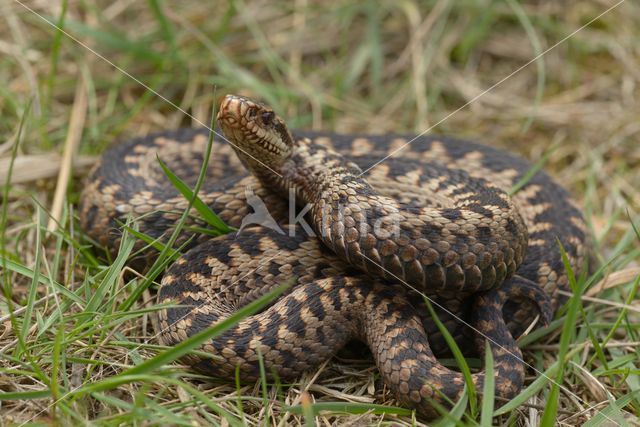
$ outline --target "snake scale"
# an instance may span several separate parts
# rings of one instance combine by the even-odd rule
[[[400,401],[429,418],[437,415],[433,402],[447,406],[464,392],[464,376],[439,364],[437,357],[448,354],[448,345],[429,315],[422,293],[432,300],[439,317],[465,353],[482,355],[487,341],[494,357],[495,394],[501,403],[519,393],[524,379],[524,361],[515,340],[539,315],[540,323],[548,322],[560,302],[557,290],[569,288],[557,242],[563,244],[573,269],[581,268],[587,255],[585,222],[565,190],[539,171],[511,198],[507,191],[532,168],[527,162],[508,153],[472,142],[437,136],[422,136],[407,144],[411,137],[399,135],[345,135],[289,131],[284,121],[269,107],[246,98],[229,95],[222,102],[217,119],[229,143],[216,142],[200,197],[227,223],[242,230],[218,237],[196,236],[187,251],[164,273],[157,302],[178,304],[159,312],[160,341],[172,346],[219,321],[280,284],[294,280],[294,284],[272,304],[201,347],[213,357],[187,356],[184,360],[195,369],[218,377],[233,378],[237,368],[244,380],[258,379],[260,356],[269,375],[291,380],[327,360],[348,341],[356,338],[368,344],[384,382]],[[131,140],[109,148],[87,178],[80,205],[81,225],[89,236],[115,253],[121,238],[120,222],[131,215],[138,219],[139,230],[154,238],[166,238],[187,205],[159,168],[156,155],[192,186],[202,161],[209,131],[184,129]],[[243,224],[243,218],[252,218],[264,207],[275,223]],[[484,372],[472,374],[477,390],[482,391]],[[186,243],[193,232],[180,235],[178,244]],[[203,225],[199,218],[190,218],[187,225]],[[141,262],[148,262],[154,255],[147,250]],[[384,157],[385,161],[361,173]]]

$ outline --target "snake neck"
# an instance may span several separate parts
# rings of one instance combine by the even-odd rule
[[[335,192],[340,182],[350,182],[357,183],[358,191],[364,193],[370,193],[374,191],[364,179],[360,178],[361,170],[356,164],[347,160],[341,155],[321,146],[314,144],[307,139],[297,140],[292,154],[282,166],[280,170],[282,177],[276,185],[280,189],[290,193],[290,189],[295,192],[297,205],[314,207],[328,198],[335,197]]]
[[[257,176],[264,184],[288,197],[293,189],[298,207],[308,206],[313,229],[320,240],[337,254],[362,271],[394,281],[402,281],[432,294],[450,292],[455,295],[468,294],[497,286],[513,274],[523,258],[527,242],[526,228],[523,221],[506,195],[490,186],[480,195],[470,195],[455,202],[453,208],[415,207],[379,194],[361,175],[361,169],[337,153],[306,140],[298,140],[290,158],[283,162],[278,171],[281,176],[266,172]]]

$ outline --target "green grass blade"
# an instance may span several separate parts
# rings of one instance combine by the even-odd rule
[[[617,317],[602,343],[601,344],[602,347],[605,347],[608,342],[613,338],[616,332],[622,323],[625,319],[627,315],[628,309],[627,307],[632,305],[636,298],[640,284],[640,275],[636,277],[633,283],[632,288],[624,302],[625,306],[620,311]]]
[[[40,390],[24,392],[0,392],[0,401],[21,400],[47,399],[52,397],[51,390],[47,389],[48,390]]]
[[[314,417],[315,416],[323,412],[339,414],[339,413],[352,414],[361,414],[365,413],[378,414],[389,414],[405,416],[411,415],[411,410],[403,408],[373,404],[360,403],[322,402],[310,404],[311,411]],[[307,409],[301,405],[286,407],[286,411],[296,414],[304,414]]]
[[[529,169],[512,187],[508,192],[509,196],[513,196],[525,186],[543,167],[547,162],[552,154],[553,154],[560,145],[555,145],[545,152],[541,158],[532,165]]]
[[[597,427],[611,423],[612,417],[619,423],[624,423],[624,419],[620,415],[620,410],[627,406],[631,402],[639,397],[640,397],[640,390],[635,391],[625,395],[613,401],[608,405],[583,424],[583,427]]]
[[[518,408],[531,398],[539,393],[551,380],[551,376],[557,371],[558,363],[557,361],[543,373],[527,387],[523,390],[513,399],[493,412],[495,416],[504,415]]]
[[[50,71],[47,80],[47,104],[51,103],[53,96],[53,91],[55,80],[57,73],[60,54],[60,46],[61,48],[64,33],[63,32],[65,25],[65,21],[68,5],[68,0],[63,0],[61,6],[60,14],[55,26],[56,30],[53,39],[50,51],[51,52]]]
[[[20,338],[17,344],[21,347],[26,342],[31,326],[34,305],[37,295],[38,281],[35,274],[33,275],[29,289],[24,315],[22,316],[23,320],[20,331]],[[36,228],[36,247],[35,252],[34,271],[40,271],[42,258],[42,233],[39,224]],[[36,212],[37,221],[40,222],[42,217],[42,211],[37,207]],[[18,354],[28,349],[20,348]]]
[[[316,425],[311,399],[307,392],[303,392],[301,399],[302,412],[306,423],[306,427],[315,427]]]
[[[268,426],[270,425],[271,415],[268,392],[268,386],[266,373],[263,356],[260,347],[257,347],[256,350],[258,358],[259,365],[260,379],[260,383],[262,395],[262,399],[263,407],[266,412],[265,419],[265,425]]]
[[[537,73],[536,90],[532,113],[529,116],[522,129],[522,133],[526,133],[532,124],[544,94],[546,76],[545,67],[545,62],[542,45],[531,20],[520,3],[515,0],[505,0],[514,13],[524,29],[529,39],[534,51]]]
[[[85,312],[91,313],[99,311],[99,308],[104,302],[105,297],[109,290],[114,288],[121,273],[131,253],[135,244],[135,240],[125,231],[123,233],[117,257],[109,268],[106,275],[90,299],[85,309]]]
[[[484,427],[491,427],[492,425],[494,405],[495,390],[494,371],[494,362],[491,350],[490,344],[487,339],[485,342],[485,365],[484,363],[485,378],[483,388],[481,415],[480,425]]]
[[[506,414],[517,409],[532,397],[537,394],[546,386],[548,382],[552,381],[552,377],[556,374],[559,364],[559,360],[557,360],[549,366],[546,371],[540,374],[538,378],[534,381],[509,402],[494,411],[494,417]],[[581,352],[587,344],[586,341],[575,347],[566,355],[565,360]]]
[[[180,252],[172,248],[167,248],[159,239],[155,239],[125,224],[121,227],[136,238],[142,241],[151,247],[161,252],[161,251],[165,250],[169,253],[166,255],[172,259],[172,260],[176,260],[181,254]]]
[[[134,410],[134,406],[130,403],[123,400],[110,395],[97,392],[92,394],[92,397],[99,401],[112,406],[116,408],[120,409],[126,412],[130,412]]]
[[[631,225],[632,229],[634,232],[638,240],[640,241],[640,231],[637,227],[630,214],[627,209],[627,216]]]
[[[161,0],[149,0],[150,9],[151,9],[160,27],[160,30],[164,38],[170,46],[171,54],[175,60],[178,56],[178,51],[176,42],[175,33],[172,27],[170,22],[162,11]]]
[[[556,421],[559,399],[560,385],[563,381],[564,368],[569,347],[575,332],[575,327],[581,304],[582,289],[578,284],[566,252],[562,245],[558,240],[564,266],[568,276],[569,282],[573,295],[567,303],[568,307],[566,319],[560,339],[558,355],[559,367],[555,379],[550,392],[547,398],[547,404],[543,413],[540,426],[544,427],[553,427]]]
[[[31,109],[33,99],[30,99],[22,114],[18,128],[16,138],[13,146],[11,150],[11,155],[3,189],[2,200],[3,200],[0,221],[0,254],[2,262],[2,274],[4,279],[4,283],[1,290],[9,303],[9,311],[12,311],[12,299],[11,297],[12,291],[10,287],[10,276],[7,268],[8,260],[6,256],[5,243],[6,236],[5,233],[8,218],[9,196],[11,185],[11,180],[19,146],[22,141],[25,123]],[[12,327],[17,326],[13,323]]]
[[[456,361],[465,380],[467,392],[469,396],[469,405],[471,414],[474,418],[477,411],[477,394],[470,369],[463,355],[452,336],[438,317],[430,302],[427,298],[423,298],[432,319],[443,336]]]
[[[580,313],[583,319],[585,319],[584,325],[590,340],[593,346],[595,354],[593,355],[588,364],[592,364],[593,358],[598,358],[605,368],[608,368],[608,362],[602,346],[595,332],[588,319],[589,317],[589,311],[584,309],[581,305],[580,309]]]
[[[441,418],[434,423],[432,427],[446,427],[462,425],[460,421],[465,414],[468,404],[468,393],[465,392],[460,399],[451,409],[449,409],[435,402],[433,402],[434,409],[440,414]]]
[[[49,387],[54,401],[58,401],[61,395],[61,391],[58,383],[60,372],[64,372],[64,366],[63,343],[65,336],[64,323],[59,323],[58,328],[53,345],[51,379],[49,383]]]
[[[200,198],[196,196],[196,193],[191,190],[187,184],[171,171],[163,161],[158,157],[157,159],[163,171],[174,186],[187,200],[193,200],[193,206],[200,214],[207,223],[211,226],[220,234],[226,234],[234,230],[225,224]]]
[[[236,366],[235,373],[235,380],[236,392],[237,396],[236,403],[238,409],[238,413],[242,416],[243,420],[245,419],[243,401],[242,402],[241,383],[240,370],[240,366]]]
[[[45,284],[50,284],[51,280],[44,275],[29,268],[19,263],[13,261],[1,255],[0,259],[4,265],[4,269],[7,271],[12,271],[28,278],[37,278],[38,283]],[[66,297],[79,304],[83,304],[84,302],[80,297],[57,282],[53,281],[53,285],[57,291],[61,293]]]
[[[475,14],[474,24],[465,29],[458,42],[451,52],[451,56],[457,61],[465,63],[469,60],[470,53],[477,48],[479,44],[486,40],[492,29],[497,17],[496,9],[497,3],[493,2],[483,3],[469,3],[469,11]]]
[[[159,404],[151,398],[144,395],[142,395],[135,410],[143,410],[148,411],[149,415],[153,417],[155,421],[165,425],[189,427],[193,427],[193,421],[188,413],[180,414],[176,414],[169,409]]]
[[[381,12],[378,4],[374,1],[367,1],[364,11],[367,17],[367,33],[366,40],[370,57],[369,77],[371,87],[380,87],[383,73],[384,54],[382,50],[381,34],[380,29]]]

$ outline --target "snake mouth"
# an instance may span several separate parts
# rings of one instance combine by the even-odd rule
[[[248,156],[265,163],[269,166],[275,166],[290,156],[293,145],[293,139],[284,122],[272,109],[248,98],[235,95],[226,95],[221,103],[217,119],[225,135],[234,146],[238,155],[242,159]]]

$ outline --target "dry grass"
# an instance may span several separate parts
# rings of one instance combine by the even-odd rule
[[[0,426],[32,422],[43,424],[226,424],[230,421],[215,412],[218,405],[249,425],[310,423],[314,416],[289,413],[286,408],[305,402],[387,403],[391,399],[366,357],[347,352],[288,387],[252,385],[242,386],[208,382],[174,364],[148,373],[146,377],[120,385],[108,380],[157,353],[146,314],[140,311],[152,297],[148,293],[127,312],[103,306],[90,317],[85,310],[93,292],[103,284],[110,264],[94,260],[79,232],[73,212],[81,180],[67,181],[72,172],[80,175],[92,158],[115,140],[167,128],[207,123],[217,85],[217,94],[240,93],[261,97],[282,113],[294,127],[341,131],[411,131],[419,133],[435,125],[433,131],[471,138],[518,153],[534,162],[553,146],[558,147],[544,167],[575,195],[591,226],[598,266],[607,264],[582,297],[584,305],[564,363],[563,385],[574,394],[560,390],[557,424],[571,425],[608,420],[621,425],[640,413],[638,310],[633,282],[639,276],[640,240],[630,225],[640,223],[640,5],[627,0],[480,97],[476,97],[616,3],[603,0],[578,2],[490,0],[377,2],[245,1],[226,2],[170,1],[83,1],[7,0],[0,4],[0,183],[13,163],[14,184],[3,194],[2,282],[5,296],[0,299]],[[556,326],[524,340],[527,359],[542,372],[557,360],[562,321]],[[407,416],[323,413],[314,417],[318,425],[420,424]],[[516,409],[493,422],[535,425],[540,421],[549,391],[549,384]],[[106,295],[115,306],[141,282],[126,282],[117,270]],[[57,31],[24,6],[61,25],[75,40]],[[467,413],[460,423],[475,424]],[[78,149],[76,167],[69,161]],[[528,384],[540,376],[531,371]],[[43,275],[32,279],[34,269]]]

